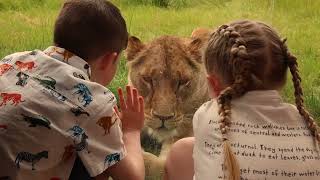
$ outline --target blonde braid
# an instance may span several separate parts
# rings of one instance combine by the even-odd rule
[[[249,83],[251,76],[252,62],[249,61],[249,56],[247,52],[245,42],[238,32],[236,32],[234,28],[224,25],[218,29],[218,33],[222,36],[228,40],[228,44],[232,45],[230,52],[230,58],[228,63],[231,65],[234,80],[233,84],[229,87],[222,91],[218,98],[219,114],[221,118],[219,122],[219,126],[222,134],[223,141],[224,163],[229,172],[229,180],[240,180],[240,168],[236,158],[232,151],[231,146],[227,137],[227,132],[230,127],[231,123],[231,101],[233,98],[240,97],[248,91]]]
[[[286,60],[289,68],[292,75],[292,79],[294,87],[295,102],[298,110],[300,114],[306,122],[309,129],[314,137],[315,137],[316,141],[320,142],[320,137],[319,128],[317,124],[310,114],[305,108],[304,104],[303,93],[301,86],[301,78],[299,74],[297,59],[296,57],[289,52],[285,43],[287,39],[284,39],[282,43],[282,48],[285,54]]]

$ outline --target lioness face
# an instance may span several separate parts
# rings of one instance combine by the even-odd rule
[[[145,98],[145,127],[161,141],[165,139],[182,133],[183,132],[191,135],[192,131],[192,118],[193,114],[203,101],[203,97],[199,97],[198,95],[206,94],[207,88],[205,81],[205,74],[204,67],[201,60],[201,52],[202,42],[198,39],[191,40],[169,36],[163,36],[147,44],[143,44],[140,40],[134,37],[130,38],[127,50],[127,54],[129,73],[129,83],[136,87],[141,95]]]

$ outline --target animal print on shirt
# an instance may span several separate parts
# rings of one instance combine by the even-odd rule
[[[75,150],[77,151],[81,151],[85,149],[86,149],[89,154],[90,152],[88,148],[88,142],[87,144],[88,135],[87,137],[86,133],[83,133],[81,137],[81,141],[78,143],[74,145]]]
[[[112,166],[112,163],[116,163],[120,161],[120,153],[113,153],[115,154],[110,154],[106,156],[105,160],[105,164],[107,164],[108,168],[111,164]]]
[[[74,54],[66,50],[63,50],[63,52],[59,52],[58,49],[54,49],[54,53],[55,51],[58,55],[59,54],[63,56],[63,61],[67,63],[68,65],[69,63],[69,59],[73,57],[74,56],[76,56]]]
[[[83,109],[84,108],[78,107],[76,108],[71,108],[70,111],[77,117],[81,115],[87,115],[89,118],[90,114]]]
[[[68,161],[73,155],[75,151],[75,149],[73,145],[68,145],[64,147],[65,150],[62,157],[62,161]]]
[[[13,66],[9,64],[1,64],[0,67],[0,76],[1,76],[13,68]]]
[[[16,65],[18,70],[23,71],[30,71],[37,67],[33,61],[27,62],[16,61],[15,64]]]
[[[85,107],[91,103],[93,99],[92,100],[92,95],[89,89],[85,84],[81,83],[80,83],[76,85],[72,88],[76,91],[72,94],[76,94],[80,96],[78,98],[79,102],[83,103],[84,101],[84,105],[83,106]]]
[[[27,152],[22,152],[18,153],[18,154],[15,160],[15,164],[16,164],[18,169],[20,169],[20,163],[23,161],[27,162],[32,164],[32,170],[35,170],[34,165],[38,162],[43,158],[49,159],[48,158],[48,151],[43,151],[36,154],[34,154]]]
[[[22,102],[26,102],[23,100],[22,99],[22,95],[17,93],[10,93],[12,94],[6,93],[1,93],[0,96],[2,97],[2,101],[0,105],[0,107],[2,106],[6,106],[7,103],[11,101],[12,101],[12,104],[10,104],[16,106]]]
[[[81,134],[82,135],[84,133],[84,129],[77,125],[74,126],[66,131],[69,132],[71,131],[72,135],[71,133],[71,137],[75,138],[79,138]]]
[[[45,128],[51,129],[50,126],[51,122],[49,120],[42,116],[40,117],[33,117],[27,116],[22,114],[23,118],[23,120],[29,123],[30,123],[29,127],[33,127],[40,126],[47,127]]]
[[[114,115],[113,117],[104,117],[98,120],[96,124],[97,124],[103,128],[105,132],[104,131],[104,135],[109,134],[110,134],[110,130],[112,126],[116,123],[117,119]],[[114,120],[112,123],[113,118]]]
[[[41,85],[46,88],[49,89],[55,89],[56,81],[56,80],[51,77],[47,76],[44,77],[47,79],[43,79],[36,77],[32,78],[34,79],[40,83],[40,85]]]
[[[74,77],[85,80],[84,76],[83,75],[79,73],[79,74],[75,72],[73,74]]]
[[[29,80],[29,75],[26,74],[22,72],[20,72],[16,75],[18,78],[18,82],[15,84],[23,87],[27,84],[27,82],[28,78]]]

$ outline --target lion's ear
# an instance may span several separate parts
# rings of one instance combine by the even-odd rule
[[[191,38],[197,38],[204,39],[208,37],[212,31],[211,29],[205,28],[198,28],[194,29],[191,35]]]
[[[144,47],[145,46],[138,38],[134,36],[130,36],[128,40],[128,43],[125,54],[127,60],[129,61],[133,60],[136,56]]]
[[[202,57],[203,49],[205,42],[206,41],[199,38],[195,38],[197,39],[193,39],[188,46],[188,50],[192,58],[201,63],[202,61]]]
[[[213,31],[213,30],[206,28],[198,28],[194,30],[193,31],[191,35],[191,41],[189,45],[188,46],[189,51],[194,59],[201,63],[202,61],[202,56],[204,47],[206,44],[208,40],[210,35]]]

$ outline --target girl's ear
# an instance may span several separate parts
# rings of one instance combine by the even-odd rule
[[[216,75],[208,75],[207,78],[209,87],[210,95],[213,98],[218,97],[220,93],[222,90],[222,85],[219,79]]]

